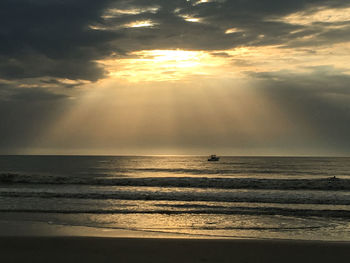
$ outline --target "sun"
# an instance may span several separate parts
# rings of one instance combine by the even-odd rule
[[[139,55],[152,57],[154,60],[159,61],[173,61],[171,60],[180,61],[184,61],[189,60],[195,58],[197,59],[200,52],[194,51],[188,51],[182,50],[176,49],[178,50],[148,50],[137,52]]]
[[[201,62],[204,56],[203,52],[194,51],[174,50],[152,50],[148,51],[144,51],[136,52],[136,55],[140,56],[140,62],[151,62],[152,64],[166,68],[185,68],[198,66]]]

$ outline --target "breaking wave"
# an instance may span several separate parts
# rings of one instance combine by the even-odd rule
[[[30,175],[20,174],[4,173],[0,175],[0,184],[31,184],[78,185],[116,186],[134,186],[157,187],[176,187],[199,188],[235,189],[265,189],[288,190],[350,190],[350,179],[339,179],[334,177],[310,179],[277,179],[255,178],[223,178],[219,177],[215,178],[211,177],[127,177],[77,177],[45,175]]]
[[[350,211],[344,210],[320,210],[314,209],[310,210],[306,209],[290,209],[286,208],[264,207],[232,207],[232,208],[209,210],[199,210],[195,209],[189,210],[142,210],[144,209],[137,210],[115,209],[78,209],[74,210],[54,209],[0,209],[0,212],[34,213],[63,214],[166,214],[170,215],[179,214],[212,214],[233,215],[237,214],[242,215],[269,215],[292,216],[324,217],[337,218],[350,218]],[[210,228],[216,229],[218,228],[208,226],[208,230]]]

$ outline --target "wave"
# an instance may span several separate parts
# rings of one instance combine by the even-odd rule
[[[64,176],[42,175],[33,175],[5,173],[0,174],[0,184],[61,184],[86,185],[109,186],[136,186],[159,187],[176,187],[199,188],[235,189],[265,189],[288,190],[350,190],[350,179],[341,179],[330,177],[326,178],[308,179],[271,179],[247,178],[195,177],[147,177],[143,178],[137,177],[114,177]]]
[[[229,208],[216,210],[198,210],[194,209],[190,210],[143,210],[107,209],[74,209],[70,210],[56,209],[15,209],[17,208],[9,209],[0,209],[0,212],[33,213],[60,214],[166,214],[170,215],[179,214],[211,214],[234,215],[257,215],[286,216],[315,217],[338,218],[350,218],[350,211],[346,210],[337,210],[297,209],[266,207],[262,208],[256,207],[233,207]],[[211,228],[211,225],[206,227]]]
[[[257,203],[293,204],[345,205],[350,205],[350,195],[346,194],[335,194],[336,192],[325,193],[325,192],[312,193],[284,191],[273,191],[255,190],[251,191],[241,190],[236,190],[196,191],[192,189],[169,191],[169,189],[162,189],[158,188],[152,189],[125,189],[121,188],[110,191],[91,190],[85,191],[62,191],[58,190],[52,191],[42,190],[38,191],[26,190],[13,191],[13,189],[2,189],[0,192],[0,197],[21,198],[40,198],[51,199],[56,198],[79,199],[112,200],[124,200],[147,201],[183,201],[187,202],[200,201],[208,202]]]
[[[246,173],[253,174],[271,174],[280,175],[286,173],[289,175],[303,175],[306,173],[309,175],[322,175],[322,172],[318,170],[315,171],[309,170],[305,172],[305,170],[298,171],[294,169],[295,170],[287,169],[277,169],[280,167],[261,168],[247,167],[243,167],[235,169],[225,169],[218,167],[215,169],[211,167],[210,169],[200,168],[202,169],[188,168],[137,168],[125,170],[125,172],[129,171],[138,172],[162,173],[186,174],[199,175],[235,175],[248,174]],[[326,172],[323,170],[323,175]]]

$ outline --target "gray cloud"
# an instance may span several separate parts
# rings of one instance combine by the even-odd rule
[[[119,49],[127,52],[140,49],[169,48],[180,48],[202,50],[227,49],[243,45],[258,46],[277,44],[288,46],[301,45],[310,46],[309,42],[328,44],[344,41],[348,41],[348,37],[340,33],[348,30],[347,24],[343,30],[330,29],[333,24],[338,26],[339,22],[307,25],[297,25],[279,21],[282,17],[295,12],[311,12],[323,8],[341,8],[350,6],[350,1],[332,1],[310,0],[284,1],[268,0],[264,1],[251,0],[247,1],[216,1],[194,5],[187,1],[152,1],[152,5],[159,6],[158,12],[144,12],[136,14],[125,14],[100,21],[100,27],[124,33],[118,42]],[[150,5],[149,1],[118,1],[113,4],[115,8],[127,9],[136,8],[142,9]],[[155,23],[155,27],[121,29],[122,25],[137,20],[151,20]],[[185,21],[184,14],[201,21],[197,23]],[[231,34],[224,34],[228,28],[237,28],[236,32]],[[311,40],[305,41],[301,39],[306,36],[316,36]],[[329,38],[327,34],[336,34],[338,38]]]
[[[74,79],[85,79],[93,81],[103,77],[104,71],[93,61],[112,53],[108,42],[116,38],[116,33],[93,31],[88,28],[89,23],[98,20],[109,1],[105,0],[97,1],[85,1],[79,0],[75,1],[41,0],[32,1],[20,0],[2,0],[0,6],[0,78],[15,79],[47,76]]]
[[[280,17],[299,11],[314,10],[318,7],[350,7],[350,1],[299,0],[279,1],[275,0],[215,1],[195,5],[196,1],[175,0],[167,1],[121,0],[117,1],[109,0],[78,0],[74,1],[62,0],[2,0],[0,4],[0,78],[7,79],[35,78],[46,77],[90,80],[94,81],[105,77],[105,71],[94,61],[116,54],[125,54],[135,50],[146,49],[177,48],[203,50],[228,49],[237,46],[248,45],[253,46],[277,44],[300,46],[309,46],[313,43],[324,44],[349,40],[349,26],[335,30],[330,30],[328,25],[319,24],[306,26],[296,25],[275,21]],[[137,20],[149,20],[155,23],[155,27],[141,28],[124,28],[123,25]],[[112,8],[127,10],[137,7],[141,12],[134,14],[123,14],[106,17],[102,16]],[[201,19],[201,23],[186,22],[183,15]],[[310,41],[300,40],[303,36],[318,35]],[[238,32],[225,34],[226,29],[236,27]],[[149,10],[148,7],[158,7],[158,10]],[[94,26],[102,30],[95,30],[90,26]],[[298,29],[298,33],[291,33]]]
[[[9,102],[13,101],[32,102],[51,101],[65,99],[69,98],[69,95],[57,93],[46,88],[38,87],[27,87],[25,88],[13,87],[13,85],[5,84],[0,84],[0,103],[5,101]]]

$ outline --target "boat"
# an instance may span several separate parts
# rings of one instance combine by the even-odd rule
[[[211,155],[209,159],[207,160],[210,161],[219,161],[220,157],[218,157],[215,155]]]

